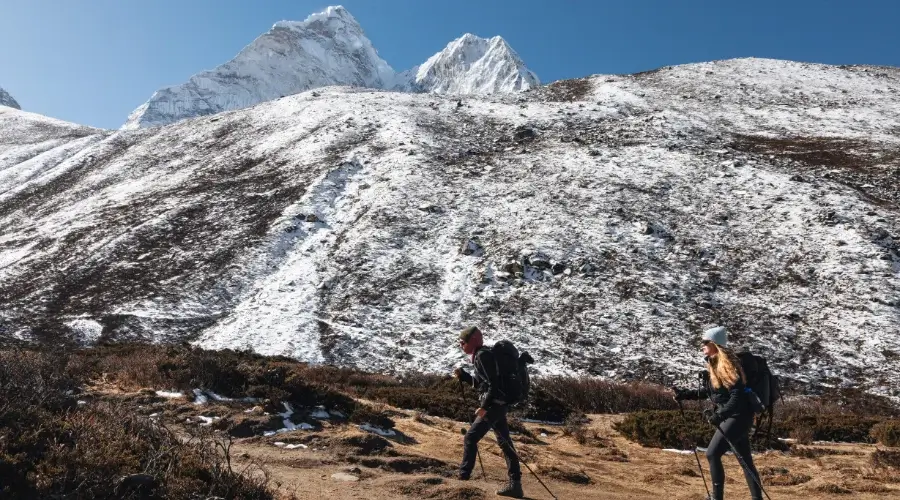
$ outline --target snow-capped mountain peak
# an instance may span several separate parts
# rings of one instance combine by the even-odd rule
[[[17,109],[21,109],[20,105],[17,102],[11,95],[2,88],[0,88],[0,106],[4,106],[11,107]]]
[[[161,89],[154,93],[150,100],[132,113],[123,128],[128,129],[167,124],[181,119],[212,114],[245,107],[314,88],[332,85],[340,85],[376,88],[390,88],[394,87],[395,72],[378,54],[354,17],[343,6],[333,6],[302,21],[281,21],[247,46],[232,60],[210,71],[205,71],[191,77],[187,83]]]
[[[466,94],[475,94],[522,91],[540,85],[538,77],[526,67],[523,61],[502,37],[496,36],[489,39],[479,37],[469,32],[450,43],[420,66],[409,72],[414,78],[409,84],[415,90],[439,93]]]
[[[130,115],[123,129],[131,129],[168,124],[183,119],[242,108],[319,87],[337,85],[403,91],[466,94],[479,94],[525,90],[540,85],[537,76],[527,68],[513,49],[500,36],[487,39],[466,33],[421,65],[398,74],[379,55],[355,18],[343,6],[332,6],[301,21],[280,21],[242,50],[234,59],[212,70],[196,74],[185,83],[161,89]]]

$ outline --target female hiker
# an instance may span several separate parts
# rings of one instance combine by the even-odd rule
[[[715,407],[711,413],[705,414],[710,424],[719,427],[709,444],[706,454],[709,463],[712,486],[712,492],[708,500],[724,500],[725,474],[721,458],[729,448],[728,439],[732,443],[743,462],[742,466],[753,500],[763,500],[758,474],[752,459],[749,433],[753,422],[754,414],[750,399],[751,395],[745,392],[746,378],[740,362],[734,354],[725,348],[727,341],[727,330],[723,327],[717,327],[705,331],[702,336],[702,350],[706,360],[708,376],[704,376],[705,383],[696,389],[675,389],[675,399],[679,401],[709,398]]]

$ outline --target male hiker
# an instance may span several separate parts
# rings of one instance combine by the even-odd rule
[[[480,394],[480,405],[475,412],[476,417],[465,436],[464,443],[464,454],[458,476],[462,480],[468,480],[475,465],[478,443],[490,429],[494,430],[507,464],[509,480],[508,484],[497,492],[498,496],[517,498],[523,498],[524,494],[521,483],[520,463],[511,441],[507,420],[508,401],[504,401],[497,358],[491,349],[484,346],[482,333],[478,328],[473,326],[462,331],[459,336],[460,345],[464,352],[469,355],[474,366],[474,377],[459,367],[454,372],[454,376],[465,383],[470,383]]]

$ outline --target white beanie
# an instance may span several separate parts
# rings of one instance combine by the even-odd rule
[[[707,330],[702,334],[702,341],[710,341],[720,346],[726,346],[728,338],[726,328],[722,326],[718,326]]]

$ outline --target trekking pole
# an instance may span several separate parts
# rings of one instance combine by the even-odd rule
[[[558,498],[547,486],[534,471],[530,467],[525,460],[521,459],[520,461],[529,471],[537,480],[548,492],[554,500],[559,500]],[[496,435],[497,440],[501,447],[501,449],[505,442],[513,452],[518,456],[518,454],[515,449],[511,441],[507,441],[503,439],[498,435]]]
[[[487,479],[486,473],[483,464],[480,452],[476,444],[476,452],[478,459],[480,467],[482,471],[483,478]],[[462,381],[458,377],[458,381],[461,395],[464,405],[466,403],[464,387]]]
[[[759,479],[747,465],[734,445],[721,428],[719,424],[714,424],[717,430],[727,442],[733,453],[734,453],[745,472],[752,477],[757,485],[768,500],[772,499],[764,489]]]
[[[710,498],[711,494],[707,483],[705,477],[699,457],[696,445],[691,444],[691,447],[696,460],[697,465],[707,493],[707,497]],[[689,424],[684,410],[682,401],[677,400],[682,418],[686,424],[690,425]],[[686,436],[683,441],[683,444],[689,444]]]
[[[559,500],[557,496],[552,492],[540,478],[530,467],[524,460],[520,460],[520,464],[521,462],[537,480],[548,492],[554,500]],[[512,450],[518,457],[518,454],[515,449],[511,442],[512,441],[508,442],[500,437],[495,430],[495,436],[497,439],[498,443],[501,447],[501,451],[505,443],[508,445],[510,450]],[[465,399],[465,396],[461,380],[459,380],[461,393]],[[480,453],[479,455],[479,462],[480,460]]]

